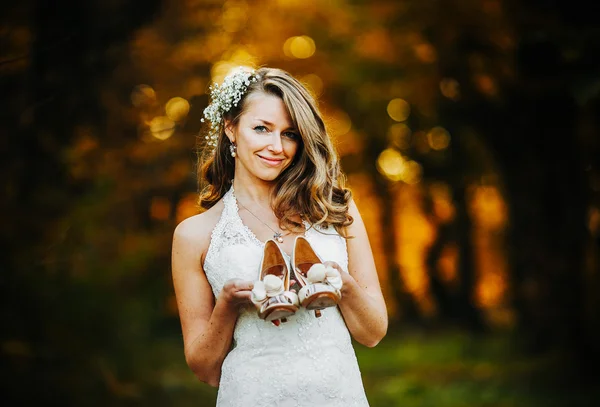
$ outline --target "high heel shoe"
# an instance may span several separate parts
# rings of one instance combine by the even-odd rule
[[[307,239],[302,236],[297,236],[295,240],[292,255],[292,266],[296,280],[301,288],[298,293],[300,305],[309,310],[315,310],[315,317],[320,317],[322,309],[336,306],[341,299],[341,294],[342,282],[340,274],[336,269],[324,266],[322,261],[319,256],[315,253]]]
[[[296,293],[289,291],[290,283],[290,271],[281,251],[275,240],[269,239],[265,243],[262,260],[259,267],[258,279],[255,283],[252,291],[251,300],[257,308],[259,317],[264,320],[277,322],[278,319],[285,323],[287,317],[294,314],[298,309],[298,297]]]

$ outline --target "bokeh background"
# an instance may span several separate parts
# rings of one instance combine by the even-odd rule
[[[207,88],[238,64],[284,68],[304,82],[318,98],[367,227],[392,322],[387,336],[374,350],[355,345],[371,406],[599,406],[600,318],[600,33],[593,3],[581,0],[398,0],[230,0],[225,2],[210,0],[20,0],[0,4],[0,132],[1,240],[0,379],[3,405],[88,406],[214,406],[216,390],[198,382],[186,366],[170,271],[171,238],[176,223],[198,212],[195,171],[201,115],[208,102]]]

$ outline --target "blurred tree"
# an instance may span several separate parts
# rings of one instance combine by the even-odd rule
[[[134,1],[100,2],[63,1],[34,1],[2,3],[3,54],[0,60],[0,87],[3,95],[1,129],[3,136],[1,183],[4,192],[2,210],[11,217],[2,223],[1,285],[3,302],[0,322],[9,329],[1,330],[3,399],[7,402],[25,404],[42,402],[46,405],[107,405],[111,392],[131,396],[136,390],[111,380],[112,368],[101,360],[103,354],[120,339],[111,329],[118,308],[110,306],[101,282],[104,269],[82,268],[85,257],[95,257],[99,250],[81,231],[81,225],[69,224],[69,216],[86,223],[102,194],[89,195],[103,180],[78,177],[71,166],[73,154],[84,155],[97,147],[97,136],[110,128],[106,106],[102,100],[103,89],[110,80],[116,61],[126,57],[128,48],[123,47],[131,32],[152,17],[158,7],[158,2],[145,3],[143,10]]]
[[[88,2],[64,1],[27,1],[0,5],[0,89],[3,94],[0,125],[1,185],[5,192],[1,208],[7,216],[0,226],[3,306],[0,321],[10,328],[0,334],[4,399],[59,405],[165,405],[179,395],[182,403],[195,404],[198,390],[212,402],[216,393],[198,385],[184,366],[180,333],[168,270],[171,234],[176,222],[196,212],[193,147],[210,80],[219,80],[232,65],[255,63],[283,67],[305,81],[318,97],[342,153],[344,170],[370,186],[374,231],[381,232],[382,272],[391,288],[400,321],[417,320],[423,313],[422,299],[430,292],[441,315],[477,331],[485,325],[475,293],[480,272],[477,267],[471,188],[492,185],[501,191],[511,210],[507,253],[511,258],[512,294],[521,326],[535,349],[558,347],[597,360],[599,332],[598,301],[594,288],[599,287],[600,163],[598,159],[599,79],[597,75],[599,40],[589,11],[579,2],[534,2],[526,6],[509,0],[412,2],[407,1],[299,2],[214,1]],[[399,233],[401,194],[411,188],[430,198],[440,184],[449,191],[444,199],[452,214],[442,218],[428,203],[423,204],[436,236],[425,256],[430,280],[423,293],[408,287],[410,274],[397,254],[400,243],[413,237]],[[378,165],[384,150],[403,168],[413,168],[412,178],[387,173]],[[447,248],[457,248],[454,280],[441,279],[440,261]],[[587,275],[585,257],[593,259]]]
[[[585,228],[589,203],[589,188],[586,184],[585,166],[591,164],[584,154],[584,146],[591,141],[582,138],[578,125],[581,115],[574,91],[584,79],[590,87],[597,82],[597,54],[590,54],[591,49],[597,49],[600,37],[593,34],[582,34],[591,23],[583,3],[547,2],[524,5],[513,2],[505,2],[506,15],[515,16],[512,24],[516,39],[515,70],[508,70],[508,76],[497,70],[503,64],[491,63],[498,54],[474,30],[462,29],[463,46],[452,52],[457,61],[471,61],[478,56],[497,68],[490,77],[497,83],[472,81],[475,87],[462,86],[461,109],[451,111],[456,122],[473,126],[493,150],[501,171],[509,204],[511,223],[508,240],[513,280],[513,297],[519,320],[519,332],[526,334],[530,348],[541,351],[557,347],[577,355],[580,362],[588,366],[587,373],[598,363],[598,347],[585,316],[585,247],[589,236]],[[468,73],[469,67],[458,63],[451,67],[457,72]],[[459,83],[469,84],[467,77]],[[586,137],[598,137],[589,132]]]

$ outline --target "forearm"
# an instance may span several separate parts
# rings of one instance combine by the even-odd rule
[[[360,287],[358,283],[352,279],[348,279],[344,284],[342,291],[342,298],[339,304],[342,313],[347,326],[353,338],[363,345],[371,347],[375,346],[386,335],[388,323],[387,310],[384,303],[370,296],[367,291]]]
[[[195,337],[185,351],[186,360],[190,368],[200,380],[214,387],[218,386],[222,363],[230,349],[232,341],[235,324],[238,316],[237,308],[229,306],[223,301],[217,301],[210,318],[202,332]]]

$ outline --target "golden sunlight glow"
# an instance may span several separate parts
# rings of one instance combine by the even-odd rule
[[[278,0],[276,1],[280,7],[291,6],[306,6],[306,1],[304,0]]]
[[[355,37],[355,47],[354,51],[362,58],[390,63],[394,61],[397,54],[397,48],[389,32],[384,27],[379,27],[368,30]]]
[[[188,101],[180,97],[174,97],[168,101],[165,107],[166,114],[168,118],[176,122],[178,122],[186,118],[189,112],[190,106]]]
[[[288,38],[285,42],[283,48],[284,52],[286,56],[301,59],[305,59],[310,57],[314,54],[316,50],[316,46],[314,41],[311,37],[303,35],[304,36],[296,36]]]
[[[446,149],[450,143],[450,135],[447,130],[443,128],[438,126],[431,129],[427,134],[427,140],[429,145],[432,149],[437,151]]]
[[[399,149],[403,150],[408,149],[410,145],[411,131],[407,125],[403,123],[396,123],[391,125],[388,131],[388,138],[391,144]]]
[[[175,123],[169,118],[165,116],[157,116],[152,119],[149,125],[150,133],[151,131],[152,136],[159,140],[165,140],[172,136],[174,132],[175,128]]]
[[[256,65],[257,58],[249,52],[246,48],[242,47],[238,47],[228,52],[223,55],[223,59],[227,60],[232,64],[239,66],[252,66]]]
[[[406,161],[402,155],[396,150],[391,148],[388,148],[381,152],[377,160],[377,168],[379,172],[387,178],[392,181],[399,181],[403,178],[403,174],[406,168]]]
[[[427,43],[422,43],[414,46],[414,51],[417,58],[422,62],[427,63],[431,63],[435,62],[437,58],[437,54],[435,48],[431,44]]]
[[[244,1],[238,1],[230,0],[224,3],[221,19],[221,24],[224,31],[231,33],[239,31],[245,26],[248,16],[248,4]]]
[[[220,84],[222,83],[224,79],[232,70],[241,66],[248,67],[248,64],[240,63],[233,62],[229,60],[221,60],[212,65],[211,72],[212,82]]]
[[[351,129],[341,137],[333,137],[333,141],[337,151],[340,157],[353,154],[362,154],[364,151],[364,145],[366,137],[363,133],[357,132]]]
[[[148,85],[143,84],[136,86],[133,90],[131,94],[131,98],[132,104],[136,107],[146,106],[154,104],[156,101],[156,94],[153,88]]]
[[[293,58],[293,56],[291,52],[291,44],[292,40],[296,37],[290,37],[284,42],[283,47],[283,51],[286,57],[291,58]]]
[[[508,218],[508,210],[504,201],[497,187],[490,185],[472,186],[468,191],[471,197],[470,206],[470,211],[475,223],[483,230],[498,230],[503,228],[507,222]]]
[[[398,246],[396,252],[396,259],[401,268],[403,277],[407,290],[413,294],[423,312],[428,312],[430,305],[427,274],[424,262],[429,248],[435,237],[435,227],[427,220],[427,216],[423,212],[423,206],[421,202],[422,193],[420,185],[406,185],[402,188],[399,188],[395,197],[394,209],[397,213],[395,227],[398,232]]]
[[[207,83],[206,78],[198,76],[194,77],[191,77],[188,81],[185,87],[186,96],[191,97],[197,95],[205,94],[207,90]]]
[[[480,276],[476,289],[476,299],[477,305],[487,308],[499,304],[502,300],[508,288],[506,279],[503,275],[493,271],[493,267],[489,261],[482,264],[483,267],[488,269],[489,271]],[[500,262],[499,264],[504,263],[504,257],[493,258],[489,256],[492,261]],[[491,249],[487,247],[483,247],[479,249],[482,253],[491,252]],[[501,271],[503,267],[495,267]]]
[[[300,78],[301,82],[305,84],[310,92],[312,93],[313,97],[318,98],[322,94],[323,90],[323,81],[318,75],[314,74],[308,74]]]
[[[476,302],[478,306],[485,308],[497,308],[505,300],[508,287],[507,273],[508,267],[506,260],[505,245],[502,232],[505,228],[508,220],[508,213],[506,204],[497,186],[493,185],[471,185],[466,189],[469,203],[469,211],[474,224],[473,233],[473,241],[475,252],[475,264],[478,274],[476,292]],[[506,315],[501,319],[507,319]],[[510,322],[510,319],[503,322]]]
[[[158,196],[151,199],[150,208],[149,212],[152,219],[159,220],[168,220],[170,215],[171,209],[171,204],[168,198]]]
[[[422,178],[423,170],[421,165],[415,161],[410,160],[405,163],[404,171],[402,175],[402,179],[405,183],[410,184],[416,184],[420,182]]]
[[[429,308],[435,305],[431,300],[425,258],[437,236],[437,221],[432,222],[430,216],[424,212],[423,197],[425,185],[407,185],[397,189],[394,198],[394,210],[397,214],[395,227],[397,231],[398,247],[396,258],[401,267],[403,278],[407,288],[414,296],[422,312],[429,314]],[[481,219],[476,218],[473,233],[474,252],[477,274],[477,291],[476,300],[478,305],[495,312],[505,301],[507,289],[507,267],[502,234],[480,226]],[[446,183],[434,183],[428,187],[429,193],[434,201],[436,217],[440,220],[450,221],[454,214],[451,189]],[[449,243],[443,250],[438,261],[438,266],[444,281],[452,288],[457,282],[458,247],[453,243]],[[475,197],[471,194],[470,205],[474,204]],[[491,194],[486,199],[493,199]],[[500,318],[495,313],[493,318]],[[472,186],[468,189],[475,191]],[[482,213],[482,218],[486,215]]]
[[[431,148],[430,149],[429,143],[427,138],[427,134],[423,131],[417,131],[413,134],[412,141],[413,145],[417,152],[421,154],[425,154],[429,152]]]
[[[457,289],[458,277],[457,263],[459,259],[459,253],[458,246],[455,242],[451,242],[444,247],[437,264],[440,272],[440,278],[453,289]]]
[[[222,83],[225,77],[231,70],[235,68],[234,64],[228,61],[220,60],[213,64],[211,71],[211,76],[212,80],[211,81],[218,84]]]
[[[198,195],[195,193],[188,193],[179,201],[176,207],[176,223],[179,223],[185,219],[191,216],[198,214],[199,210],[198,199]]]
[[[433,205],[433,212],[440,222],[445,223],[451,221],[454,217],[456,212],[452,202],[452,191],[448,184],[441,182],[433,182],[429,187],[429,192]]]
[[[493,96],[497,94],[497,88],[495,80],[489,75],[485,74],[479,74],[474,77],[474,81],[476,86],[480,92],[489,96]]]
[[[459,82],[452,78],[445,78],[440,81],[440,90],[443,96],[447,98],[455,101],[460,98],[460,87]]]
[[[352,127],[352,123],[350,118],[348,114],[341,110],[335,110],[330,116],[328,123],[331,130],[333,136],[336,137],[342,136],[346,134],[350,131]]]
[[[400,98],[397,98],[390,101],[387,107],[387,111],[390,117],[397,122],[401,122],[407,120],[410,114],[410,105],[404,100]]]

